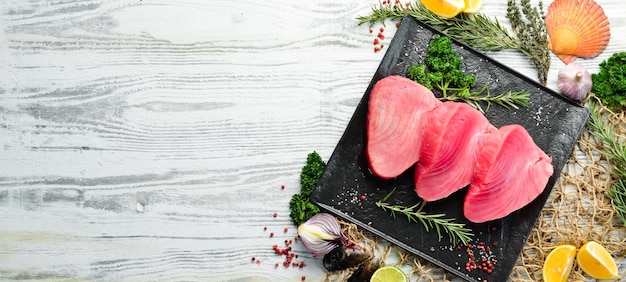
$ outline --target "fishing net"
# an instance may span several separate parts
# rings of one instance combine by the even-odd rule
[[[611,162],[599,152],[603,147],[603,143],[592,135],[587,127],[580,137],[570,157],[540,215],[510,275],[510,281],[541,281],[543,263],[548,253],[558,245],[569,244],[579,247],[589,240],[597,241],[611,253],[620,267],[620,274],[624,277],[626,248],[626,226],[615,211],[607,195],[615,181],[611,173],[613,168]],[[412,281],[458,281],[455,276],[430,263],[360,229],[352,223],[341,221],[344,233],[349,239],[362,245],[364,251],[390,265],[398,266],[405,271]],[[616,134],[622,141],[626,140],[626,117],[624,113],[616,114],[604,108],[602,114],[614,128]],[[355,269],[349,269],[342,271],[329,273],[325,281],[346,281]],[[589,280],[575,264],[568,281],[585,281]],[[626,281],[625,277],[617,281]]]

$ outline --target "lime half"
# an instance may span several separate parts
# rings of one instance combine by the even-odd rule
[[[392,266],[386,266],[380,268],[374,272],[370,280],[372,282],[406,282],[407,278],[404,272],[400,269],[396,267]]]

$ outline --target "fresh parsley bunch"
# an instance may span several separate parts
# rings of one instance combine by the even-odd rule
[[[290,216],[296,226],[307,220],[320,211],[319,207],[310,201],[310,196],[314,189],[326,166],[326,164],[317,152],[313,151],[312,153],[308,154],[306,164],[302,169],[301,174],[301,192],[293,195],[290,201]]]
[[[472,75],[467,75],[460,70],[461,60],[457,52],[452,49],[450,37],[445,36],[435,35],[434,39],[428,44],[426,56],[424,60],[424,65],[415,64],[407,69],[406,77],[423,85],[431,90],[438,89],[442,91],[444,98],[447,97],[447,90],[458,91],[468,90],[475,85],[476,77]]]
[[[626,52],[616,52],[609,59],[600,63],[600,69],[598,74],[592,74],[592,83],[593,83],[591,91],[597,96],[606,107],[613,111],[620,111],[626,108]]]
[[[421,84],[431,90],[436,89],[441,91],[442,95],[442,100],[453,101],[463,101],[483,112],[489,109],[489,107],[493,102],[506,108],[512,108],[516,109],[520,106],[528,106],[530,95],[528,92],[524,91],[513,92],[507,91],[499,95],[492,96],[487,83],[477,91],[470,91],[476,85],[476,76],[466,74],[461,69],[461,59],[458,53],[452,49],[452,41],[450,37],[437,34],[428,45],[427,52],[423,65],[417,64],[410,66],[407,70],[406,77],[416,82]],[[482,108],[481,102],[487,103],[487,109]]]

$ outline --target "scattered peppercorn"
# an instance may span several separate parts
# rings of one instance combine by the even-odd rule
[[[282,264],[285,268],[292,267],[303,268],[307,266],[305,262],[301,260],[297,260],[299,256],[292,251],[292,243],[298,239],[297,235],[291,239],[284,239],[285,248],[279,248],[278,244],[273,244],[272,248],[275,254],[282,257],[283,255],[285,256],[284,260]],[[251,261],[259,265],[262,264],[260,260],[254,256],[252,256]],[[278,268],[281,262],[274,262],[274,268]],[[273,238],[275,234],[274,232],[269,232],[269,237]],[[284,227],[283,229],[286,234],[289,230],[289,227]],[[267,230],[267,226],[265,226],[263,230]]]
[[[471,271],[478,270],[483,271],[488,274],[491,274],[495,268],[495,264],[497,264],[497,260],[492,252],[490,247],[486,246],[486,242],[481,241],[476,244],[467,244],[466,254],[468,254],[468,259],[465,265],[465,270],[469,272]]]
[[[277,213],[275,211],[273,214],[273,217],[277,217]]]
[[[306,280],[306,276],[303,275],[301,278],[302,281],[305,281]]]

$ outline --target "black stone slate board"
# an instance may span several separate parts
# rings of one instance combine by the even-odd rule
[[[422,225],[409,222],[402,213],[392,217],[389,212],[377,207],[375,203],[395,187],[396,191],[386,202],[410,207],[420,201],[413,188],[413,168],[393,180],[382,180],[370,173],[364,153],[366,116],[369,92],[378,79],[391,75],[404,75],[408,67],[417,63],[422,64],[427,45],[437,31],[411,17],[404,17],[373,78],[332,155],[322,176],[311,196],[311,200],[325,210],[349,221],[451,272],[468,281],[506,281],[552,189],[588,119],[589,111],[585,108],[461,43],[453,40],[453,48],[461,55],[464,72],[477,75],[477,89],[488,82],[493,95],[509,90],[516,91],[525,90],[532,94],[529,107],[516,110],[508,110],[498,105],[492,105],[485,115],[495,127],[514,123],[523,125],[533,138],[536,144],[552,157],[555,174],[551,177],[544,191],[530,204],[502,219],[480,224],[471,223],[463,216],[462,205],[467,188],[462,189],[447,198],[427,204],[423,210],[429,213],[444,213],[471,228],[475,235],[473,244],[483,242],[490,247],[497,264],[492,274],[476,270],[468,272],[464,269],[468,258],[466,245],[458,249],[452,247],[446,233],[440,242],[436,230],[425,231]],[[473,252],[479,257],[478,249]],[[362,200],[360,195],[365,195],[366,199]]]

